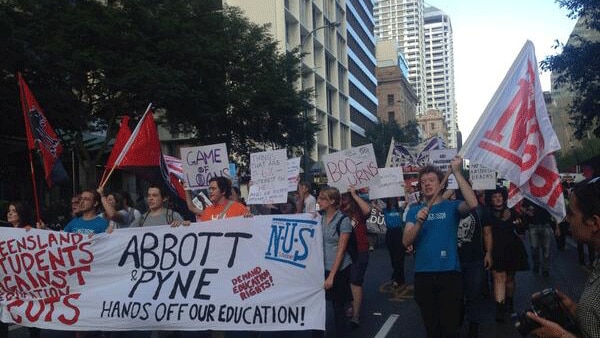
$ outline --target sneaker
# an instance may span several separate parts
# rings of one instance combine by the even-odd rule
[[[360,326],[360,321],[358,317],[352,317],[350,321],[350,323],[351,327],[356,328]]]
[[[352,306],[351,306],[347,308],[346,311],[345,315],[349,318],[353,316],[353,310]]]
[[[373,246],[369,246],[369,251],[372,252],[374,251],[374,247]]]

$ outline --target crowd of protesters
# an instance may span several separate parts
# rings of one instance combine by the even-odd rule
[[[479,337],[480,326],[484,321],[483,300],[491,273],[492,298],[496,303],[496,322],[504,322],[514,310],[515,273],[531,269],[547,278],[552,260],[549,248],[550,237],[565,237],[569,227],[575,239],[588,247],[592,273],[579,303],[558,292],[562,302],[579,325],[580,333],[587,337],[600,337],[600,266],[593,262],[594,249],[600,245],[600,181],[592,179],[575,186],[569,197],[568,217],[560,225],[543,209],[527,200],[514,209],[507,207],[507,190],[502,187],[486,191],[474,191],[462,174],[462,159],[456,156],[451,163],[451,170],[458,184],[458,191],[446,191],[444,173],[432,166],[424,166],[418,174],[418,200],[409,205],[399,196],[380,201],[386,227],[385,243],[389,252],[392,289],[397,292],[407,289],[404,261],[407,255],[415,255],[414,294],[428,337],[459,337],[462,323],[466,323],[469,337]],[[360,325],[365,275],[374,243],[370,242],[366,224],[374,204],[353,188],[343,192],[333,187],[322,187],[318,193],[313,193],[311,184],[300,181],[296,194],[290,193],[287,203],[246,207],[239,190],[226,177],[213,177],[209,183],[207,200],[195,199],[191,191],[186,191],[187,213],[195,216],[189,220],[168,206],[169,197],[161,186],[151,185],[146,194],[147,211],[142,212],[134,208],[129,194],[123,191],[85,190],[72,198],[70,213],[63,218],[70,220],[61,231],[91,235],[123,228],[169,225],[174,227],[199,222],[263,214],[312,213],[315,218],[320,217],[323,229],[324,275],[323,287],[326,291],[326,299],[332,303],[336,337],[348,337],[352,328]],[[30,208],[22,202],[10,202],[7,215],[7,225],[18,228],[45,228],[42,222],[34,223]],[[541,326],[532,334],[545,337],[570,337],[573,333],[566,331],[557,324],[529,313],[529,317]],[[525,232],[529,234],[533,263],[531,267],[523,239]],[[7,325],[0,323],[0,338],[7,337]],[[137,332],[127,337],[149,337],[152,332]],[[31,337],[39,337],[40,329],[28,328]],[[210,336],[210,333],[195,332],[194,337]],[[170,332],[173,336],[182,337],[187,334]],[[315,332],[312,336],[324,336],[324,332]]]

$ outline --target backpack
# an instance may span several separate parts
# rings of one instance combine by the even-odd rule
[[[357,260],[358,254],[357,241],[355,235],[354,228],[353,226],[346,249],[346,251],[349,255],[351,258],[353,262]],[[347,216],[342,214],[342,218],[341,216],[336,223],[336,232],[339,238],[340,234],[340,231],[341,223]]]

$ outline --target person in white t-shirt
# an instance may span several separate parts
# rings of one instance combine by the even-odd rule
[[[311,185],[307,182],[303,181],[298,183],[298,194],[296,204],[296,213],[311,213],[316,211],[316,200],[314,196],[310,193]]]

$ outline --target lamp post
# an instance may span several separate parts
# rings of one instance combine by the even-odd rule
[[[340,26],[342,24],[339,22],[331,22],[324,25],[315,28],[305,35],[301,36],[300,51],[300,71],[301,91],[303,88],[303,80],[302,67],[304,54],[303,52],[303,48],[305,44],[314,33],[322,29],[328,28],[332,29]],[[303,155],[304,159],[304,181],[308,181],[309,175],[309,168],[308,162],[309,158],[308,149],[308,142],[306,132],[306,122],[303,127],[305,132],[304,135]],[[307,120],[308,118],[308,109],[304,109],[304,119]]]

